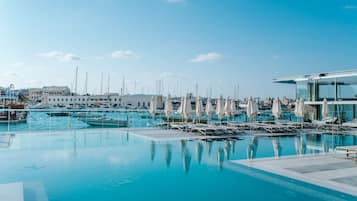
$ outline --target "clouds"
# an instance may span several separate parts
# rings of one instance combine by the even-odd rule
[[[113,52],[112,51],[111,57],[114,58],[120,58],[118,59],[127,58],[138,58],[138,57],[133,51],[129,50],[118,50]]]
[[[206,54],[201,54],[192,59],[191,60],[192,63],[211,62],[216,61],[221,59],[222,57],[222,55],[218,53],[214,52],[210,52]]]
[[[38,55],[49,59],[54,59],[60,61],[79,61],[80,59],[80,57],[74,54],[70,53],[68,53],[60,51],[48,51],[50,52],[41,53]]]

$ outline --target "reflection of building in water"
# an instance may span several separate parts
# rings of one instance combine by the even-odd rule
[[[279,158],[281,155],[282,148],[280,144],[280,140],[279,137],[273,137],[272,140],[272,142],[274,153],[275,158]]]
[[[251,139],[251,143],[248,145],[247,150],[247,159],[254,159],[256,156],[256,154],[258,146],[258,137],[254,136]]]
[[[196,155],[198,163],[201,164],[203,151],[203,146],[201,142],[198,142],[196,146]]]
[[[151,153],[150,151],[151,155],[151,161],[153,162],[155,158],[156,150],[156,145],[155,141],[151,141],[150,149]]]
[[[167,167],[170,167],[171,162],[172,158],[172,145],[168,143],[167,143],[165,147],[166,149],[165,158]]]
[[[217,155],[217,165],[220,171],[221,169],[222,171],[224,159],[224,149],[220,147],[218,150]]]

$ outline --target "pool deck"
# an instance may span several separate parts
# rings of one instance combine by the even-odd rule
[[[7,201],[24,201],[23,183],[10,183],[8,184],[0,184],[0,200]]]
[[[357,196],[357,162],[350,159],[346,159],[346,154],[336,153],[331,154],[317,155],[309,155],[297,157],[282,157],[278,159],[272,158],[266,158],[251,160],[237,160],[231,162],[246,166],[279,175],[305,182],[355,196]]]

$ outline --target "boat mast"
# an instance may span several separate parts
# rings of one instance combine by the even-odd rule
[[[77,83],[78,79],[78,66],[76,66],[75,77],[75,87],[74,85],[75,89],[74,90],[76,96],[77,92],[77,87],[78,81]]]
[[[101,78],[100,89],[100,95],[103,95],[103,71],[101,74]]]

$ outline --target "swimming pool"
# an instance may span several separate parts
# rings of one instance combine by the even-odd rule
[[[87,201],[138,200],[266,200],[354,200],[354,197],[289,179],[231,164],[228,160],[239,159],[246,159],[252,149],[254,157],[271,157],[277,154],[282,155],[293,155],[297,153],[320,153],[331,150],[335,146],[357,144],[357,137],[345,135],[304,135],[300,137],[288,137],[274,138],[262,137],[253,139],[249,136],[244,136],[242,140],[232,141],[213,141],[209,142],[193,140],[189,141],[164,141],[156,142],[139,137],[118,129],[87,129],[51,132],[36,132],[29,134],[14,134],[11,146],[0,148],[0,183],[23,182],[26,201],[32,200],[39,201],[45,200],[56,201]]]

